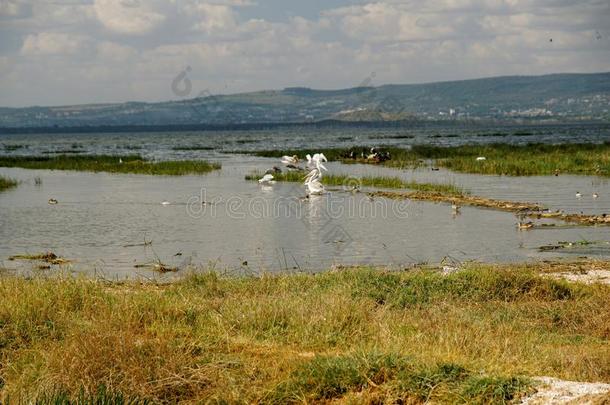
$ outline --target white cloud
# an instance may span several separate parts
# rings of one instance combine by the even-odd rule
[[[216,31],[225,32],[223,31],[235,30],[237,24],[235,15],[233,11],[229,6],[216,4],[200,3],[193,7],[197,20],[194,25],[194,29],[208,33],[212,33]]]
[[[31,0],[0,0],[0,18],[23,18],[31,13]]]
[[[132,0],[95,0],[94,7],[98,18],[102,24],[110,30],[125,34],[144,34],[152,31],[159,26],[166,20],[166,16],[158,9],[163,7],[163,3],[156,1]]]
[[[25,40],[21,49],[21,53],[26,56],[41,55],[73,54],[77,54],[87,49],[92,39],[83,35],[73,35],[62,33],[44,32],[38,34],[28,35]]]
[[[0,48],[0,105],[43,104],[131,100],[164,100],[174,98],[170,86],[175,76],[189,65],[194,95],[205,89],[213,92],[238,92],[297,85],[324,88],[355,87],[374,70],[377,74],[373,84],[425,82],[498,75],[610,70],[610,3],[599,0],[584,0],[578,3],[566,0],[385,0],[324,10],[317,19],[295,15],[281,19],[249,12],[254,18],[246,19],[243,7],[256,7],[250,0],[66,0],[61,2],[37,1],[0,0],[0,36],[5,41]]]

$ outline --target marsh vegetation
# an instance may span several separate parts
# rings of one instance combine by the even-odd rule
[[[18,182],[15,180],[2,176],[0,176],[0,192],[17,186]]]
[[[423,267],[394,272],[371,268],[349,268],[317,274],[269,275],[258,277],[225,277],[214,273],[193,275],[171,285],[130,282],[120,284],[74,278],[0,278],[0,400],[46,403],[73,400],[117,399],[155,402],[236,402],[295,403],[336,400],[366,402],[505,403],[533,389],[530,376],[546,375],[579,381],[610,381],[609,323],[610,286],[575,284],[547,277],[545,273],[566,270],[566,265],[535,264],[498,266],[467,264],[448,276],[435,269]]]
[[[333,148],[320,150],[330,160],[340,161],[344,163],[373,163],[398,168],[410,168],[430,164],[459,172],[518,176],[572,174],[610,176],[610,142],[599,144],[588,143],[574,144],[550,144],[532,143],[525,145],[517,145],[501,143],[478,145],[451,146],[413,145],[409,148],[393,147],[378,148],[390,153],[391,159],[380,163],[367,158],[369,147]],[[309,152],[302,150],[267,150],[254,152],[255,156],[268,157],[280,157],[284,155],[297,155],[302,157]],[[485,160],[477,160],[477,157],[485,157]]]
[[[430,183],[425,183],[413,181],[407,181],[398,177],[386,176],[365,176],[359,177],[343,174],[325,174],[322,180],[323,184],[330,186],[343,186],[348,190],[360,187],[370,187],[394,189],[408,189],[417,191],[437,193],[445,195],[463,195],[469,193],[458,186],[452,184]],[[303,182],[307,172],[299,171],[285,171],[280,173],[273,173],[274,180],[278,181],[293,182]],[[245,176],[245,180],[258,180],[265,174],[261,172],[253,172]]]
[[[208,162],[203,160],[163,161],[150,161],[137,154],[130,155],[81,155],[35,156],[22,156],[0,157],[0,167],[17,167],[29,169],[68,170],[95,172],[126,173],[156,175],[178,175],[207,173],[214,170],[220,169],[220,164]]]

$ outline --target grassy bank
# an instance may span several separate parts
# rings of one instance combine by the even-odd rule
[[[380,164],[392,167],[407,168],[421,165],[423,161],[432,161],[434,165],[460,172],[483,174],[494,174],[518,176],[565,174],[580,174],[610,176],[610,142],[602,144],[560,144],[556,145],[542,144],[514,145],[505,144],[471,145],[452,147],[444,147],[424,145],[413,145],[411,149],[391,147],[379,149],[390,152],[391,159]],[[347,163],[376,163],[360,156],[368,148],[357,147],[353,148],[345,148],[327,149],[322,151],[329,160],[335,160]],[[291,150],[287,151],[266,151],[256,152],[256,155],[266,157],[279,157],[285,154],[303,156],[308,152],[304,151]],[[477,161],[476,158],[481,156],[486,157],[486,161]]]
[[[325,186],[343,186],[349,189],[356,187],[371,187],[397,189],[409,189],[418,191],[439,193],[445,195],[452,195],[457,196],[466,194],[466,192],[458,186],[450,184],[430,183],[423,183],[412,181],[406,181],[398,177],[384,176],[368,176],[358,177],[340,174],[325,174],[321,181]],[[274,180],[278,181],[295,182],[303,182],[307,172],[293,171],[286,171],[281,173],[273,174]],[[257,180],[263,177],[264,173],[260,172],[254,172],[245,176],[245,180]]]
[[[155,162],[147,160],[139,155],[123,155],[119,156],[105,155],[85,155],[81,156],[67,155],[57,156],[26,156],[0,157],[0,167],[17,167],[31,169],[69,170],[94,172],[127,173],[155,175],[178,175],[207,173],[221,168],[219,164],[200,160],[196,161],[171,161]]]
[[[540,275],[538,266],[487,266],[472,264],[449,276],[424,268],[395,273],[367,268],[351,269],[320,274],[227,278],[215,274],[191,276],[176,284],[163,286],[133,283],[116,284],[72,279],[42,279],[0,278],[0,399],[55,403],[70,398],[87,400],[147,400],[155,402],[261,402],[265,403],[318,402],[340,399],[345,403],[419,402],[464,403],[505,403],[531,389],[530,376],[546,375],[581,381],[610,381],[610,311],[610,286],[570,284]]]
[[[14,180],[3,176],[0,176],[0,192],[7,189],[11,188],[16,187],[18,183]]]

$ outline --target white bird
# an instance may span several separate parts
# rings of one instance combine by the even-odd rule
[[[292,155],[294,156],[284,156],[281,158],[281,162],[284,164],[289,165],[296,165],[299,163],[299,159],[297,155]]]
[[[582,194],[581,193],[577,191],[575,195],[577,199],[578,198],[581,198],[582,196]]]
[[[599,197],[598,193],[593,193],[592,197],[595,199]]]
[[[481,157],[478,157],[477,156],[476,161],[485,161],[486,159],[486,157],[480,156]]]
[[[308,166],[314,166],[314,168],[309,172],[305,178],[304,184],[307,188],[308,192],[308,195],[319,195],[324,193],[325,189],[323,185],[320,181],[322,177],[322,170],[328,170],[320,163],[323,161],[327,161],[325,156],[322,154],[316,154],[312,157],[307,155],[308,162]]]
[[[275,183],[274,178],[275,177],[271,174],[265,174],[262,178],[257,181],[261,184],[271,184]]]
[[[122,164],[123,163],[122,158],[119,158],[119,164]]]
[[[312,156],[308,154],[306,156],[307,162],[308,160],[307,166],[308,168],[312,168],[317,167],[318,163],[323,170],[327,170],[322,164],[322,162],[326,162],[328,161],[324,154],[322,153],[317,153]]]
[[[324,193],[325,189],[323,185],[317,180],[313,181],[310,181],[306,183],[306,184],[308,191],[308,195],[320,195]]]
[[[305,180],[304,184],[307,185],[307,183],[315,181],[319,181],[322,177],[322,172],[318,169],[313,169],[305,176]]]
[[[167,206],[172,204],[168,201],[162,201],[161,204],[163,206]]]

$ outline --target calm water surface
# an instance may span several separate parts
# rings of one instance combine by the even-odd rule
[[[575,255],[610,257],[610,228],[600,227],[575,227],[518,231],[514,214],[466,207],[455,217],[449,204],[371,200],[363,193],[354,194],[339,189],[321,197],[304,200],[304,188],[297,184],[279,183],[267,188],[243,179],[245,174],[278,164],[276,160],[225,153],[233,150],[287,147],[318,147],[385,144],[406,145],[418,143],[456,144],[478,142],[524,142],[575,141],[602,142],[610,140],[608,129],[603,127],[518,130],[532,135],[512,135],[516,129],[470,129],[388,130],[372,129],[308,130],[193,133],[26,135],[1,136],[0,154],[42,154],[54,151],[81,150],[85,153],[138,153],[155,159],[201,158],[222,162],[222,170],[205,175],[177,177],[104,174],[0,168],[0,174],[21,180],[20,186],[0,194],[0,267],[30,269],[33,264],[7,260],[10,255],[46,251],[74,260],[68,271],[95,273],[109,278],[158,277],[154,272],[133,266],[158,260],[172,266],[207,265],[223,270],[244,272],[318,270],[337,264],[378,264],[401,265],[424,262],[475,260],[501,262]],[[478,176],[426,169],[400,170],[364,165],[328,164],[330,172],[360,175],[392,175],[423,181],[456,183],[478,195],[509,200],[539,202],[550,208],[589,213],[610,213],[610,186],[606,178],[586,176],[528,177]],[[539,252],[537,247],[564,241],[595,241],[594,245],[555,252]],[[194,146],[215,150],[176,150]],[[48,198],[59,199],[59,205],[48,205]],[[146,240],[153,243],[148,246],[134,246]],[[34,183],[37,176],[43,180],[41,186]],[[574,196],[577,190],[584,195],[579,200]],[[601,196],[593,200],[593,191]],[[162,200],[172,203],[163,207]]]

